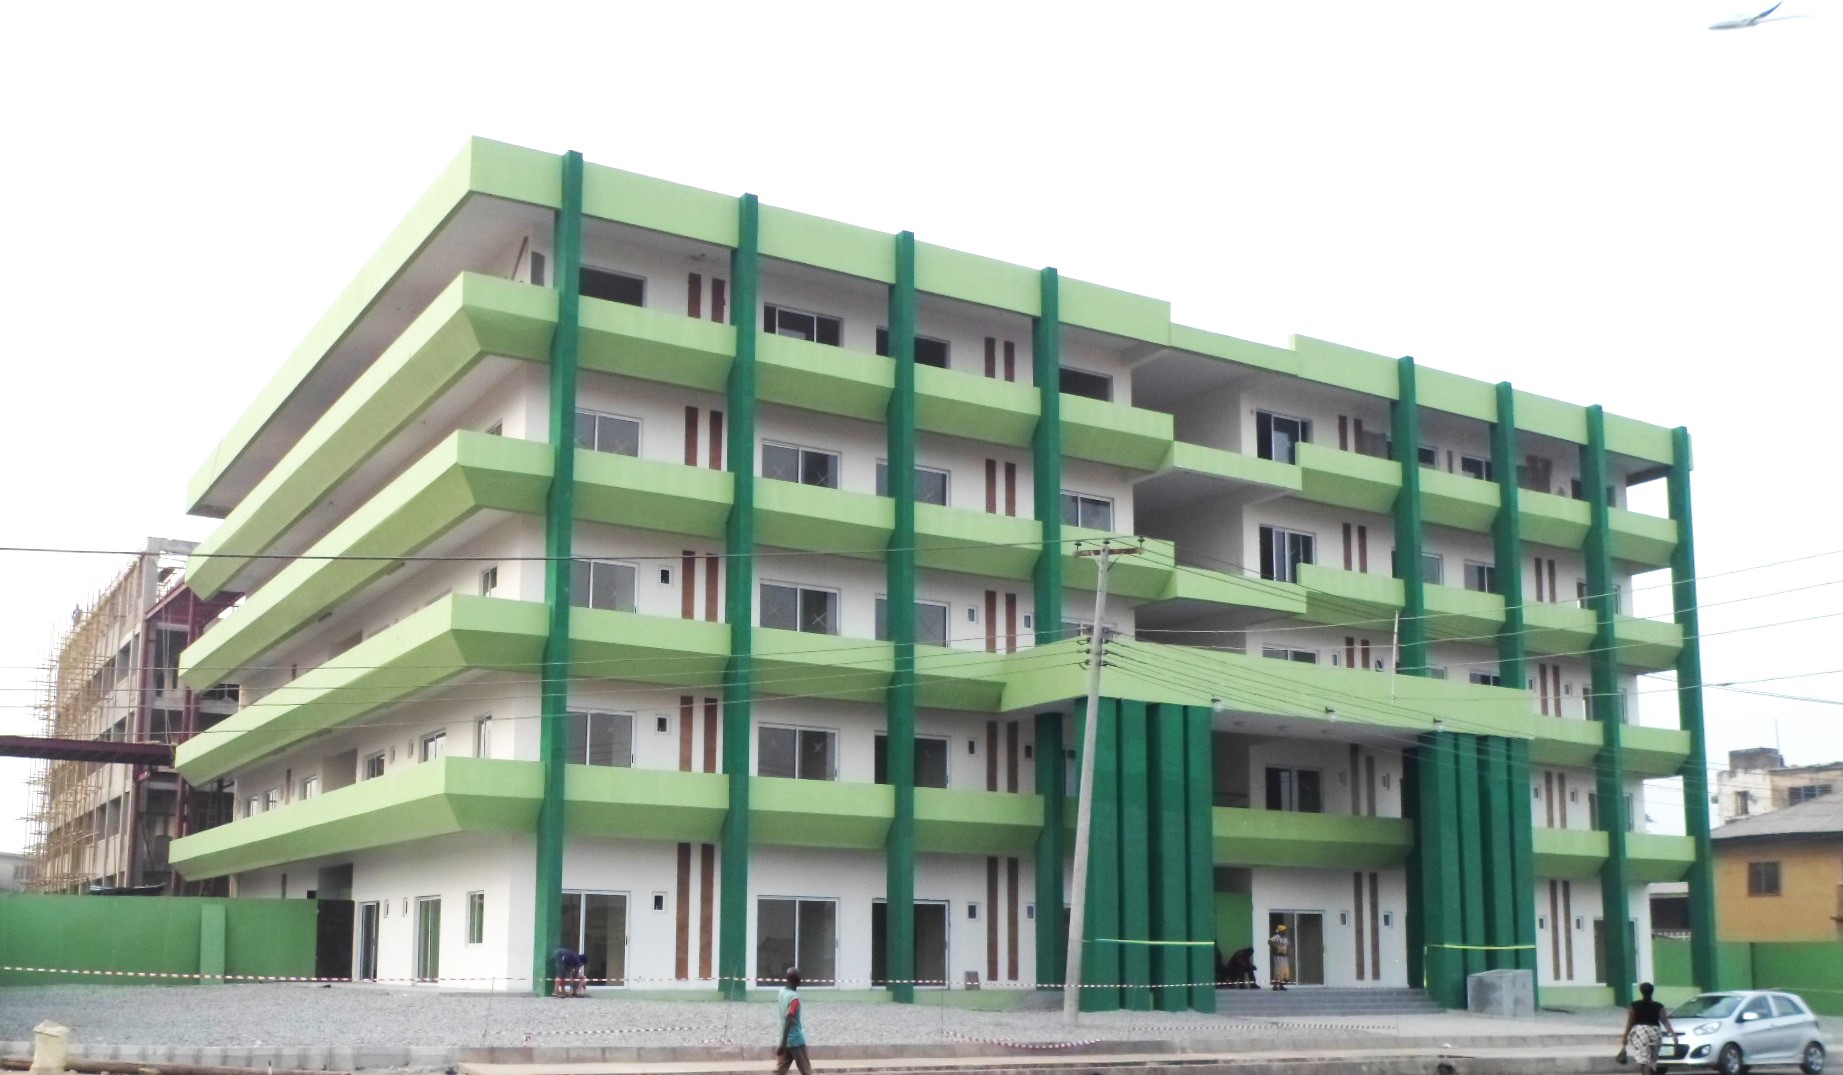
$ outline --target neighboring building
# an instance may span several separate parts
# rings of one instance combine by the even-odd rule
[[[1723,941],[1843,941],[1843,797],[1825,796],[1754,816],[1736,819],[1714,831],[1713,841],[1718,897],[1720,935]]]
[[[1780,751],[1774,747],[1729,751],[1729,767],[1717,775],[1715,792],[1711,797],[1721,824],[1837,793],[1843,789],[1843,762],[1802,766],[1787,766]]]
[[[145,548],[88,607],[79,605],[48,666],[40,716],[45,738],[73,741],[176,744],[217,723],[236,708],[234,684],[196,693],[178,681],[178,657],[231,602],[231,594],[203,600],[184,585],[182,566],[193,543],[150,537]],[[168,766],[67,760],[42,761],[35,779],[40,785],[40,809],[31,820],[36,890],[52,892],[180,891],[208,895],[224,887],[212,880],[182,887],[167,862],[172,839],[228,820],[229,796],[222,790],[193,790]]]
[[[799,962],[810,982],[872,983],[1061,982],[1070,831],[1100,546],[1122,550],[1107,582],[1087,970],[1090,1005],[1211,1006],[1210,981],[1209,948],[1116,942],[1214,940],[1226,951],[1290,923],[1301,980],[1364,986],[1421,984],[1457,1007],[1465,972],[1521,962],[1554,998],[1609,1001],[1650,969],[1646,882],[1689,878],[1706,920],[1709,889],[1696,838],[1644,833],[1643,779],[1684,774],[1703,802],[1699,691],[1681,691],[1684,729],[1639,727],[1623,709],[1641,671],[1694,668],[1682,626],[1627,615],[1631,575],[1671,566],[1691,594],[1687,434],[1313,340],[1273,348],[1175,324],[1159,300],[533,151],[473,141],[215,450],[190,487],[191,510],[224,519],[187,567],[199,593],[248,592],[246,604],[184,654],[182,675],[196,690],[240,682],[243,709],[178,754],[188,780],[235,782],[236,822],[174,843],[173,861],[189,879],[232,877],[239,896],[317,896],[329,915],[352,914],[350,967],[359,978],[529,981],[559,942],[588,950],[595,979],[740,991]],[[1628,485],[1668,479],[1678,520],[1626,510]]]
[[[30,883],[33,875],[33,865],[31,856],[23,853],[15,852],[0,852],[0,892],[17,891],[24,891],[31,887]]]

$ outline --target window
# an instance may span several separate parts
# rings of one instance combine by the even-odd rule
[[[574,560],[572,564],[572,604],[578,607],[632,612],[635,608],[636,569],[632,565],[602,561]]]
[[[1322,808],[1320,794],[1320,772],[1313,770],[1268,766],[1266,770],[1266,809],[1278,811],[1318,813]]]
[[[567,714],[567,739],[565,753],[567,764],[618,767],[631,767],[633,760],[633,719],[631,714],[594,711],[572,711]]]
[[[1417,459],[1420,466],[1426,468],[1437,468],[1438,462],[1438,452],[1436,448],[1424,445],[1417,448]]]
[[[919,644],[943,646],[948,645],[948,605],[934,602],[916,601],[915,606],[916,621],[914,641]],[[885,597],[880,596],[875,599],[875,637],[881,641],[889,641],[887,602]]]
[[[318,775],[306,777],[301,781],[299,797],[304,800],[312,798],[318,795],[320,790],[320,779]]]
[[[361,764],[360,779],[362,780],[380,777],[384,774],[385,766],[385,756],[381,751],[365,757]]]
[[[776,335],[801,339],[834,346],[841,345],[842,323],[838,318],[767,304],[764,308],[764,331]]]
[[[583,297],[599,299],[634,306],[644,306],[644,280],[621,273],[584,266],[579,272],[580,292]]]
[[[1467,590],[1486,593],[1497,593],[1495,571],[1495,565],[1467,560],[1464,565],[1464,586]]]
[[[263,800],[263,808],[265,812],[276,809],[281,805],[281,789],[277,788],[271,788],[264,793]]]
[[[1815,784],[1810,785],[1788,788],[1788,805],[1796,804],[1812,800],[1832,793],[1832,784]]]
[[[1480,480],[1489,481],[1495,480],[1491,459],[1467,455],[1460,455],[1460,470],[1465,476]]]
[[[1468,674],[1468,682],[1477,685],[1501,686],[1501,678],[1498,674],[1473,671]]]
[[[1804,1007],[1800,999],[1789,995],[1781,994],[1770,994],[1776,1017],[1786,1018],[1791,1017],[1805,1017],[1811,1014],[1808,1009]]]
[[[1268,646],[1262,648],[1262,656],[1266,658],[1313,664],[1318,663],[1318,656],[1316,651],[1291,649],[1283,647],[1274,647]]]
[[[830,900],[775,898],[758,898],[756,969],[757,985],[771,986],[782,983],[787,969],[798,967],[809,985],[834,982],[836,975],[836,904]]]
[[[1443,558],[1441,554],[1431,553],[1422,553],[1422,564],[1423,582],[1428,585],[1438,585],[1443,584],[1444,575],[1443,570]]]
[[[760,593],[760,627],[823,634],[838,634],[837,604],[838,596],[834,591],[772,583],[762,583]]]
[[[914,495],[916,502],[945,506],[948,502],[948,472],[916,465]],[[890,495],[888,491],[888,466],[886,461],[879,460],[876,465],[876,495],[886,497]]]
[[[484,570],[480,576],[480,596],[491,596],[495,593],[498,586],[498,575],[497,564]]]
[[[481,891],[468,892],[466,899],[466,944],[483,944],[484,931],[485,892]]]
[[[421,740],[419,757],[422,762],[438,760],[444,755],[446,734],[444,730],[424,736]]]
[[[578,409],[575,413],[575,443],[578,448],[599,452],[629,456],[639,456],[640,423],[633,419]]]
[[[828,488],[838,488],[839,458],[836,453],[777,444],[764,443],[762,449],[762,476],[766,478]]]
[[[1111,531],[1113,527],[1113,507],[1110,499],[1065,491],[1061,494],[1062,520],[1065,524],[1099,530]]]
[[[1311,425],[1308,420],[1264,411],[1257,411],[1257,455],[1261,458],[1292,464],[1296,462],[1296,448],[1298,444],[1309,442]]]
[[[763,726],[758,729],[758,775],[809,780],[831,780],[835,778],[834,759],[835,733],[829,730],[772,726]]]
[[[915,339],[914,356],[916,364],[948,369],[948,345],[946,341],[917,335]],[[881,356],[889,356],[889,333],[886,328],[880,327],[876,330],[876,353]]]
[[[477,719],[474,728],[474,756],[478,758],[485,758],[490,756],[491,738],[491,715]]]
[[[947,788],[948,766],[948,739],[917,736],[915,742],[916,787]],[[874,741],[874,783],[890,784],[887,760],[887,735],[878,732]]]
[[[1091,637],[1093,633],[1093,624],[1089,621],[1075,621],[1065,620],[1060,622],[1060,631],[1059,640]],[[1118,630],[1114,624],[1103,624],[1103,635],[1106,640],[1111,640],[1118,637]]]
[[[1751,792],[1744,790],[1735,792],[1735,814],[1740,815],[1746,815],[1750,814]]]
[[[1263,579],[1298,583],[1297,569],[1300,565],[1314,563],[1314,535],[1263,525],[1260,529],[1260,572]]]
[[[245,817],[252,817],[260,813],[262,809],[262,801],[260,796],[252,795],[246,800],[244,814]]]
[[[1105,402],[1112,401],[1112,378],[1107,375],[1099,374],[1063,366],[1060,370],[1060,380],[1059,389],[1061,393],[1089,398]]]

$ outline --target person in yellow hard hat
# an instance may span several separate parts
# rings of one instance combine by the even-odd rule
[[[1270,986],[1275,991],[1284,991],[1291,980],[1290,940],[1287,934],[1287,928],[1283,923],[1276,927],[1274,934],[1268,940],[1270,951]]]

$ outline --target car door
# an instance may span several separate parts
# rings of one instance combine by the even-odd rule
[[[1774,1052],[1786,1061],[1797,1060],[1804,1044],[1815,1036],[1815,1020],[1791,997],[1781,994],[1770,994],[1773,1010]]]
[[[1747,999],[1736,1016],[1736,1038],[1749,1064],[1769,1063],[1784,1050],[1776,1041],[1773,1011],[1768,995],[1760,994]]]

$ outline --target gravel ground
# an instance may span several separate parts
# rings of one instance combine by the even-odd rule
[[[78,1045],[293,1046],[319,1045],[468,1047],[573,1045],[626,1046],[772,1043],[777,1031],[771,1004],[742,1004],[593,997],[579,1003],[549,998],[372,986],[320,986],[297,984],[243,984],[218,986],[53,986],[0,988],[0,1040],[30,1040],[32,1027],[46,1018],[69,1026]],[[815,1045],[912,1045],[960,1041],[1059,1042],[1082,1040],[1163,1040],[1250,1035],[1371,1038],[1403,1032],[1403,1020],[1390,1016],[1272,1020],[1179,1013],[1115,1012],[1086,1014],[1079,1027],[1066,1026],[1059,1011],[978,1012],[927,1004],[925,995],[915,1006],[831,1000],[824,991],[808,991],[808,1040]]]

